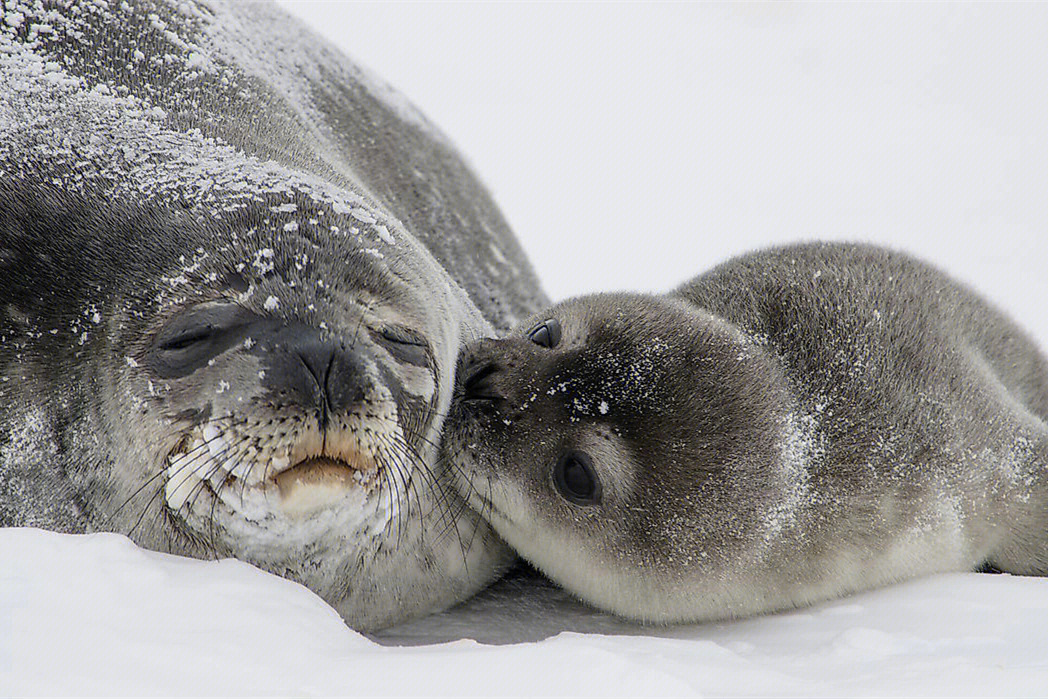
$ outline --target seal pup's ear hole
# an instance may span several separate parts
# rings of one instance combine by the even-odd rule
[[[601,498],[602,490],[600,482],[589,455],[584,452],[576,450],[572,450],[565,453],[558,461],[554,469],[553,477],[554,483],[558,491],[568,502],[578,505],[594,505],[599,504]]]
[[[529,339],[536,344],[548,348],[554,348],[559,343],[561,336],[561,328],[559,322],[555,319],[548,319],[531,330],[528,334]]]

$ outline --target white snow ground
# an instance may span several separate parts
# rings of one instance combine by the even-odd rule
[[[0,540],[0,695],[398,695],[595,696],[996,695],[1027,696],[1048,690],[1048,587],[1042,579],[973,574],[938,576],[800,611],[739,622],[658,630],[635,627],[584,609],[550,587],[527,585],[522,594],[507,584],[454,611],[413,624],[374,642],[348,629],[334,611],[304,588],[234,560],[204,562],[145,551],[118,535],[69,536],[29,529],[3,529]],[[530,642],[491,644],[513,638]]]
[[[1048,41],[1048,5],[614,5],[526,6],[285,3],[320,32],[404,93],[460,147],[492,189],[554,299],[592,290],[667,289],[728,256],[762,245],[816,237],[867,240],[907,249],[939,264],[1005,307],[1048,348]],[[1005,695],[1048,695],[1048,580],[971,574],[928,578],[805,610],[739,622],[662,630],[633,627],[586,610],[552,587],[510,582],[448,613],[391,631],[376,642],[347,629],[333,612],[307,590],[234,561],[199,562],[147,552],[114,535],[71,537],[30,530],[0,530],[0,696],[73,694],[342,695],[410,694]]]

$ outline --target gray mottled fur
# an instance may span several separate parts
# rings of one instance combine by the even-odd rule
[[[507,328],[546,302],[524,255],[486,191],[441,134],[398,95],[270,4],[205,2],[39,3],[2,0],[0,9],[0,114],[0,526],[42,526],[68,532],[107,530],[129,533],[144,547],[196,556],[234,555],[311,586],[358,628],[373,628],[447,606],[490,581],[509,560],[505,547],[439,484],[445,475],[435,453],[460,343]],[[233,515],[203,533],[164,510],[162,482],[150,479],[164,468],[163,458],[206,405],[208,411],[258,388],[251,357],[239,350],[183,381],[159,381],[141,362],[158,327],[193,304],[229,297],[253,312],[329,334],[367,350],[373,373],[411,382],[367,334],[387,321],[405,325],[426,337],[434,353],[434,395],[425,408],[425,426],[396,457],[428,472],[390,494],[388,482],[372,500],[412,501],[387,529],[298,529],[270,512],[268,540],[254,541]],[[245,414],[266,414],[257,404]]]
[[[797,606],[925,574],[989,566],[1019,574],[1048,574],[1048,363],[1022,330],[997,309],[939,271],[904,254],[862,245],[812,244],[766,250],[731,260],[664,296],[604,294],[567,301],[528,319],[520,330],[548,317],[560,320],[564,337],[554,350],[536,346],[519,333],[500,341],[484,340],[470,348],[473,363],[494,362],[500,369],[488,381],[505,400],[485,409],[457,405],[449,435],[465,475],[458,485],[517,551],[585,601],[625,616],[662,623],[741,616]],[[572,506],[554,490],[550,470],[567,448],[589,452],[605,490],[597,506]]]

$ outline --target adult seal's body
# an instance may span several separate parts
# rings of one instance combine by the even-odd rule
[[[450,146],[412,107],[277,9],[256,4],[203,2],[41,3],[3,1],[0,18],[0,525],[127,533],[142,546],[192,556],[236,556],[312,587],[358,629],[373,629],[447,606],[490,582],[512,556],[450,489],[438,452],[461,343],[506,328],[545,303],[528,264],[492,201]]]
[[[531,318],[514,337],[472,346],[458,401],[447,426],[448,446],[460,465],[459,488],[507,541],[549,576],[594,605],[636,620],[678,622],[742,616],[802,605],[924,574],[973,569],[984,564],[1023,575],[1048,573],[1048,364],[1021,329],[990,305],[934,269],[899,253],[855,245],[809,245],[770,250],[730,261],[665,296],[610,294],[571,300]]]

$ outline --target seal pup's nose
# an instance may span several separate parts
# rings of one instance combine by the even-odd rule
[[[463,401],[495,401],[504,399],[494,384],[493,377],[499,370],[499,366],[491,360],[472,364],[466,367],[465,378],[463,385]]]

